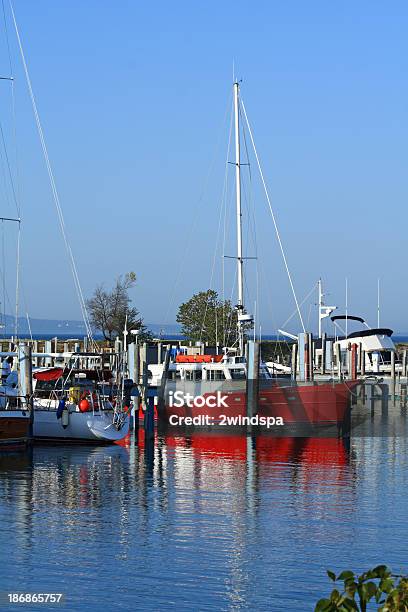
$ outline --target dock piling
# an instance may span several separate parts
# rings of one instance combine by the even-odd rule
[[[297,376],[297,371],[298,351],[298,346],[297,342],[295,342],[292,347],[291,371],[291,376],[292,380],[296,380]]]
[[[321,366],[320,370],[322,375],[324,375],[326,371],[326,333],[322,333],[321,338]]]
[[[30,413],[30,438],[32,438],[33,432],[32,433],[34,416],[33,404],[32,359],[32,350],[30,345],[25,343],[19,343],[17,347],[17,352],[19,375],[19,397],[24,400],[27,409]]]
[[[165,415],[165,392],[168,373],[169,366],[170,362],[170,346],[168,346],[166,351],[165,358],[163,366],[163,370],[160,385],[158,391],[158,396],[157,411],[159,420],[163,420]]]
[[[343,379],[342,378],[342,368],[341,353],[341,349],[339,344],[337,343],[335,346],[336,364],[337,368],[337,372],[339,380]]]
[[[144,421],[145,439],[152,439],[154,436],[154,397],[146,396],[146,408],[144,417]]]
[[[391,352],[391,379],[395,380],[395,375],[396,371],[395,366],[395,352],[393,349]]]
[[[251,340],[247,344],[247,373],[246,396],[246,415],[251,418],[252,416],[256,415],[258,406],[259,384],[259,371],[260,349],[259,342]]]

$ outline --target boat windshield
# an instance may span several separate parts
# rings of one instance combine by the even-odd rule
[[[232,379],[235,380],[245,380],[246,378],[246,373],[244,368],[235,368],[230,370],[230,374]]]

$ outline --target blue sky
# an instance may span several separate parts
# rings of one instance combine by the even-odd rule
[[[225,169],[233,61],[252,126],[299,298],[305,297],[321,275],[333,303],[344,309],[344,278],[349,278],[349,310],[376,323],[377,277],[381,278],[382,308],[381,323],[400,331],[408,330],[405,255],[407,228],[407,45],[408,7],[406,3],[358,2],[195,2],[157,3],[60,0],[15,0],[14,5],[69,233],[85,296],[100,282],[109,285],[118,274],[134,269],[139,281],[131,295],[147,322],[174,322],[178,305],[197,291],[209,288]],[[53,204],[13,32],[8,17],[15,81],[18,181],[23,213],[23,284],[27,308],[33,317],[79,319],[80,313]],[[287,319],[294,307],[267,206],[253,165],[252,203],[255,215],[259,273],[258,308],[263,330],[271,333]],[[0,115],[15,173],[9,83],[0,83]],[[6,236],[8,292],[12,295],[14,229],[9,228]],[[256,263],[250,262],[247,267],[247,300],[250,311],[256,299]],[[4,75],[10,73],[3,26],[0,30],[0,69]],[[304,316],[312,329],[316,328],[315,296],[305,304]],[[214,288],[221,290],[221,248],[215,254]],[[229,294],[234,277],[233,263],[225,262],[226,287]],[[229,255],[235,249],[233,217],[226,247]],[[13,213],[12,199],[2,195],[4,216]],[[254,255],[254,242],[247,242],[246,255]],[[296,331],[299,324],[294,320],[286,328]]]

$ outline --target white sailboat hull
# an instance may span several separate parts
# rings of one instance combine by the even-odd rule
[[[61,418],[57,419],[57,415],[56,410],[48,410],[39,408],[34,410],[34,419],[33,432],[34,438],[38,439],[75,440],[73,441],[116,442],[121,440],[129,433],[129,418],[126,417],[122,426],[118,431],[113,422],[113,412],[109,411],[95,412],[84,412],[70,411],[66,420]]]

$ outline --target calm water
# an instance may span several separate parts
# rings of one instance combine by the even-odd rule
[[[329,590],[325,569],[339,570],[351,567],[360,570],[387,561],[395,570],[407,570],[408,508],[408,454],[406,438],[353,438],[348,448],[338,439],[318,439],[223,436],[206,434],[187,438],[158,438],[153,449],[145,449],[143,439],[126,447],[35,447],[30,455],[0,455],[0,590],[64,592],[68,598],[63,610],[104,610],[312,610],[317,599]],[[50,608],[32,606],[30,610]]]

